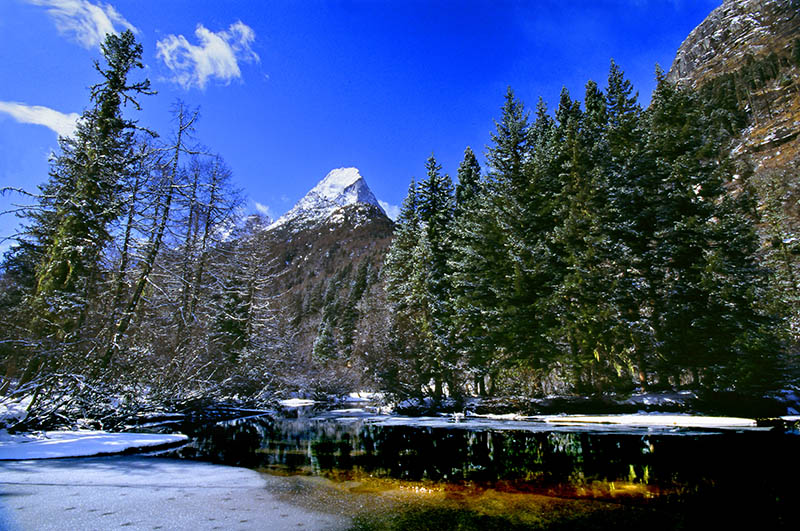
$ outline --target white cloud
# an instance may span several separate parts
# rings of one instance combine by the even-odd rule
[[[49,15],[54,19],[58,31],[62,34],[69,35],[86,48],[98,47],[105,39],[107,33],[114,34],[119,32],[119,28],[125,28],[137,33],[137,29],[129,22],[110,4],[98,3],[96,4],[88,0],[25,0],[31,4],[46,7]]]
[[[378,199],[379,204],[390,219],[394,221],[398,218],[400,211],[400,207],[396,205],[392,205],[387,202]]]
[[[65,114],[55,110],[41,106],[33,106],[15,102],[4,102],[0,101],[0,113],[5,113],[9,115],[17,121],[23,123],[42,125],[49,128],[61,136],[70,136],[74,131],[79,115],[76,113]]]
[[[204,89],[209,79],[216,78],[226,84],[242,77],[238,62],[259,62],[259,57],[250,47],[255,39],[255,33],[250,27],[239,21],[230,26],[227,31],[212,32],[199,23],[194,33],[200,44],[195,45],[188,42],[184,35],[170,35],[157,42],[157,55],[173,73],[172,80],[187,90],[193,87]]]
[[[254,201],[254,205],[256,210],[261,214],[267,217],[272,218],[272,214],[270,210],[269,206],[263,204],[256,201]]]

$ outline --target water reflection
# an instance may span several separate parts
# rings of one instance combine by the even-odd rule
[[[667,435],[645,431],[638,433],[602,433],[583,431],[534,431],[475,428],[467,423],[446,425],[387,425],[371,419],[308,418],[276,419],[264,416],[221,423],[195,430],[193,443],[181,451],[183,456],[261,469],[280,474],[318,475],[337,480],[381,478],[414,482],[431,482],[499,489],[508,492],[529,492],[570,497],[605,499],[630,499],[643,503],[656,498],[663,500],[728,497],[732,501],[746,489],[749,500],[761,499],[770,506],[796,502],[798,490],[793,479],[799,470],[793,457],[799,448],[798,437],[777,432]]]

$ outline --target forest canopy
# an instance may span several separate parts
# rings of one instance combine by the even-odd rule
[[[564,90],[552,113],[541,99],[532,111],[509,88],[486,151],[486,171],[468,147],[454,183],[432,155],[425,164],[425,178],[411,182],[387,254],[353,263],[309,285],[309,293],[281,299],[281,267],[294,257],[272,254],[262,218],[242,215],[241,196],[223,159],[196,141],[199,113],[180,101],[173,106],[174,131],[162,137],[131,118],[155,94],[142,74],[142,47],[129,32],[107,36],[87,107],[72,137],[61,137],[48,179],[17,213],[24,225],[0,267],[0,394],[3,400],[26,400],[28,416],[19,425],[74,423],[81,418],[109,428],[142,410],[175,408],[197,401],[233,400],[262,405],[283,393],[345,392],[367,387],[401,398],[605,393],[686,387],[764,394],[792,378],[791,346],[797,344],[798,254],[788,248],[785,217],[769,194],[780,178],[755,177],[745,160],[731,158],[730,142],[748,118],[719,91],[698,92],[670,84],[660,70],[650,106],[643,108],[620,67],[612,62],[605,89],[588,81],[582,103]],[[319,323],[311,351],[300,353],[297,326],[310,315]]]

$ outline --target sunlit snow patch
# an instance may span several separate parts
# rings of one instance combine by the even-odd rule
[[[566,415],[564,416],[542,416],[532,417],[533,419],[555,424],[607,424],[637,427],[671,427],[694,428],[752,428],[757,426],[756,421],[752,419],[731,417],[722,417],[679,415],[603,415],[597,416],[575,415]]]
[[[10,425],[25,418],[27,414],[27,410],[31,401],[31,397],[30,396],[17,400],[0,400],[0,427],[6,425]]]
[[[42,459],[72,457],[80,457],[117,454],[133,451],[171,447],[179,445],[188,441],[188,436],[180,434],[111,433],[100,431],[55,431],[43,433],[39,436],[25,435],[10,435],[4,432],[0,435],[0,460]]]
[[[315,404],[315,400],[295,398],[290,398],[292,399],[287,399],[279,401],[279,404],[285,407],[290,408],[311,406],[311,405]]]
[[[383,394],[379,393],[363,391],[357,392],[352,392],[346,397],[344,397],[343,401],[348,402],[366,402],[379,400],[383,398]]]

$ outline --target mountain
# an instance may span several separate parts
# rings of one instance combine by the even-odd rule
[[[349,391],[365,384],[369,356],[378,356],[387,338],[388,313],[381,274],[384,258],[395,227],[356,168],[339,168],[331,171],[283,216],[258,233],[263,248],[268,249],[270,266],[263,274],[275,279],[270,287],[274,311],[280,313],[291,337],[292,355],[296,357],[298,373],[308,375],[307,388]]]
[[[750,156],[756,167],[774,168],[800,162],[800,27],[800,0],[725,0],[722,5],[712,11],[704,21],[692,31],[680,47],[667,76],[667,80],[702,90],[722,109],[740,113],[745,130],[733,147],[735,154]]]
[[[334,169],[330,172],[314,187],[291,209],[272,224],[268,230],[272,230],[287,226],[291,226],[296,230],[300,228],[326,221],[336,212],[353,205],[361,205],[369,207],[373,207],[385,216],[386,215],[356,167]]]

